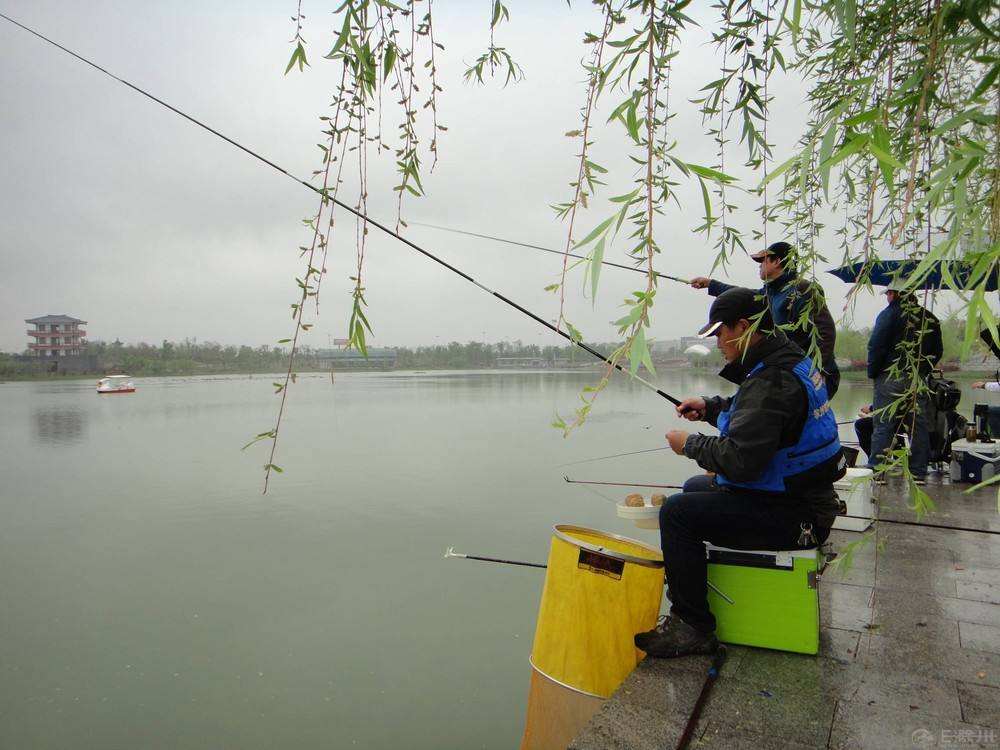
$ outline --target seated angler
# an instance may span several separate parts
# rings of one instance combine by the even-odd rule
[[[780,331],[774,331],[763,301],[751,289],[735,288],[721,294],[711,306],[708,324],[699,332],[702,337],[714,335],[727,363],[720,376],[740,386],[733,397],[686,398],[676,411],[689,420],[703,420],[718,427],[718,437],[672,430],[665,436],[674,452],[689,457],[717,477],[688,483],[685,492],[671,496],[660,510],[660,530],[671,613],[653,630],[635,635],[635,645],[652,656],[665,657],[710,653],[717,647],[714,619],[707,602],[706,541],[721,547],[751,550],[791,550],[810,547],[826,541],[839,505],[832,483],[844,475],[846,466],[823,377],[807,356]]]

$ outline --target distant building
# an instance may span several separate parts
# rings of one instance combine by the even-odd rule
[[[24,321],[33,327],[26,332],[29,337],[28,349],[31,354],[38,357],[55,357],[80,356],[86,343],[86,331],[80,327],[88,322],[65,315],[50,315],[40,317]]]
[[[566,368],[570,366],[570,362],[569,358],[563,357],[554,357],[548,358],[540,356],[533,357],[496,357],[496,367],[502,369],[535,369]]]
[[[669,340],[658,340],[651,342],[649,347],[651,354],[655,355],[660,354],[667,354],[679,347],[679,341],[675,339]]]
[[[368,348],[367,353],[367,358],[360,352],[354,349],[322,349],[314,350],[312,356],[317,365],[325,369],[391,369],[396,366],[397,350],[390,348]]]
[[[714,339],[703,339],[697,336],[683,336],[679,342],[679,348],[685,350],[693,345],[698,345],[705,346],[710,349],[714,348],[715,344]]]

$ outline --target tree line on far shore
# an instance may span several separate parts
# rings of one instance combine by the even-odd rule
[[[90,358],[94,365],[73,374],[101,374],[109,372],[123,372],[134,376],[189,375],[212,373],[253,373],[278,372],[287,366],[287,349],[280,346],[227,346],[217,343],[186,339],[180,342],[163,341],[161,345],[95,341],[85,345],[84,359]],[[598,363],[595,358],[572,345],[560,346],[531,344],[520,341],[488,343],[478,341],[411,347],[390,347],[395,355],[395,369],[486,369],[504,366],[530,365],[533,360],[549,366],[584,366]],[[23,377],[52,375],[45,366],[55,361],[0,353],[0,377]],[[297,358],[297,371],[330,370],[329,360],[322,357],[324,350],[303,346]],[[677,348],[662,351],[657,360],[682,358],[684,353]],[[611,343],[595,343],[589,346],[608,356],[616,346]],[[711,366],[718,364],[714,355],[695,363]],[[361,369],[355,362],[350,369]],[[370,353],[383,350],[370,349]]]
[[[855,329],[845,326],[838,326],[836,348],[837,359],[850,361],[852,368],[863,368],[867,360],[867,346],[872,327]],[[941,362],[942,366],[957,368],[961,361],[961,352],[965,331],[965,322],[953,315],[940,319],[944,353]],[[989,354],[985,346],[977,340],[973,345],[969,357],[969,361],[980,360]]]
[[[95,341],[85,345],[85,356],[93,358],[92,374],[118,371],[138,376],[276,372],[287,366],[287,350],[279,346],[227,346],[217,343],[186,339],[180,342],[163,341],[161,345]],[[521,341],[488,343],[473,341],[414,347],[395,347],[395,369],[487,369],[505,365],[531,364],[525,360],[538,360],[550,366],[588,366],[597,362],[592,356],[569,344],[563,346],[528,344]],[[867,344],[870,328],[855,329],[840,327],[836,347],[838,359],[849,361],[855,367],[863,367],[867,354]],[[687,356],[681,347],[654,347],[654,362],[669,368],[687,361],[696,366],[715,367],[722,363],[712,341],[705,341],[712,353],[707,357]],[[952,317],[941,321],[946,363],[958,364],[963,334],[963,322]],[[43,375],[36,362],[22,356],[0,354],[0,377]],[[323,351],[304,347],[296,369],[303,371],[329,369],[329,363],[318,356]],[[610,342],[590,345],[604,355],[610,354],[616,346]],[[981,358],[985,352],[981,346],[973,349],[972,357]]]

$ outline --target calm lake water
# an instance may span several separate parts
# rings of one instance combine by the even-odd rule
[[[683,426],[665,400],[616,376],[585,427],[566,439],[549,425],[556,411],[570,412],[593,373],[445,372],[326,375],[304,375],[291,393],[277,462],[286,469],[261,496],[265,445],[239,450],[250,437],[271,427],[276,406],[270,376],[137,379],[134,395],[98,396],[91,381],[0,383],[0,748],[60,748],[515,748],[520,739],[529,673],[528,658],[544,571],[443,558],[444,549],[544,563],[552,524],[559,522],[589,525],[655,542],[656,536],[617,519],[610,502],[591,491],[562,482],[564,472],[587,480],[676,482],[698,471],[693,463],[666,451],[568,467],[563,462],[661,446],[666,429]],[[659,385],[678,396],[732,391],[712,374],[664,373]],[[842,420],[871,396],[867,385],[845,383],[835,405]],[[627,492],[606,487],[612,500]]]

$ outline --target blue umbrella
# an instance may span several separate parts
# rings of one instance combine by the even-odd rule
[[[867,263],[860,261],[828,271],[846,283],[856,283],[866,268],[871,270],[868,279],[873,286],[888,286],[898,278],[906,278],[914,272],[921,261],[915,260],[884,260]],[[932,289],[947,288],[942,272],[945,265],[955,285],[961,288],[976,286],[982,281],[982,273],[974,273],[974,265],[967,262],[951,260],[935,262],[915,289]],[[997,267],[993,267],[987,280],[986,291],[996,291],[1000,286]]]

